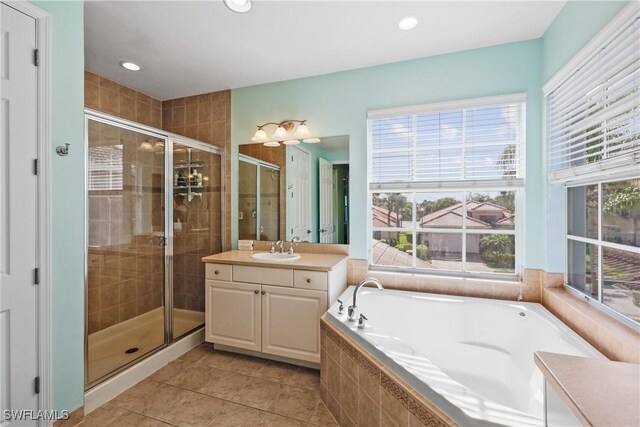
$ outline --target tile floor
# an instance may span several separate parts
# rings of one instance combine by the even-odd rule
[[[205,343],[190,351],[88,415],[78,426],[82,427],[187,426],[278,426],[295,427],[334,426],[338,425],[320,399],[319,388],[319,371],[267,360],[214,350],[211,345]]]

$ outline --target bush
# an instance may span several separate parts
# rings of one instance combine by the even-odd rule
[[[401,233],[399,236],[398,242],[396,243],[395,248],[401,251],[405,252],[409,251],[413,248],[413,244],[408,240],[408,233]]]
[[[419,259],[427,261],[431,261],[431,253],[427,245],[423,244],[420,244],[416,246],[416,255]]]
[[[512,254],[500,252],[492,251],[494,252],[485,252],[482,257],[486,262],[489,267],[496,268],[508,268],[512,269],[515,268],[515,256]]]

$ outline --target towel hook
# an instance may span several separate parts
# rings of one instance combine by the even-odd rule
[[[69,143],[65,143],[64,146],[60,145],[61,146],[56,147],[56,153],[60,156],[67,156],[69,153],[69,149],[70,145]]]

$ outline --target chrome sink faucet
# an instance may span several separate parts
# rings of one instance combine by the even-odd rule
[[[289,243],[289,247],[287,252],[292,255],[294,254],[294,245],[297,245],[301,240],[298,236],[294,236]]]
[[[356,311],[357,307],[356,303],[357,295],[358,291],[364,286],[370,283],[375,284],[379,291],[385,290],[383,286],[379,280],[374,278],[366,278],[358,284],[354,290],[353,295],[353,301],[352,305],[348,307],[348,320],[352,322],[357,321],[356,316],[357,318]]]
[[[283,243],[285,243],[281,240],[277,240],[279,241],[272,242],[270,249],[270,253],[275,253],[276,251],[276,247],[279,247],[279,253],[284,253],[284,248]]]

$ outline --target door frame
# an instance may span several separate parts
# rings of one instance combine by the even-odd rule
[[[52,203],[51,126],[51,14],[25,0],[2,2],[34,19],[36,27],[36,45],[39,62],[36,68],[37,78],[37,153],[38,164],[37,185],[37,248],[36,263],[39,270],[39,281],[37,295],[38,312],[37,327],[37,345],[39,386],[38,403],[40,411],[52,410],[52,366],[51,361],[52,309],[51,298],[52,280],[51,221]],[[41,420],[42,425],[51,425],[51,420]]]
[[[99,379],[89,383],[88,378],[88,229],[87,225],[88,217],[88,178],[87,174],[89,137],[88,130],[88,121],[90,120],[150,135],[165,141],[165,157],[164,161],[165,173],[165,193],[164,197],[165,207],[171,206],[173,199],[173,145],[176,144],[220,155],[221,159],[221,189],[220,200],[222,212],[226,209],[224,194],[226,189],[223,177],[225,177],[224,152],[222,148],[157,128],[146,125],[85,107],[83,117],[85,129],[84,142],[85,147],[84,184],[84,200],[85,204],[84,221],[84,331],[84,377],[83,381],[85,394],[110,380],[122,372],[166,349],[172,344],[188,336],[192,331],[179,337],[173,338],[172,310],[173,302],[173,209],[165,209],[164,217],[166,242],[164,260],[164,297],[163,302],[165,310],[164,337],[163,345],[123,365]],[[224,248],[225,240],[222,234],[220,243]],[[225,222],[221,217],[221,229],[224,230]]]

